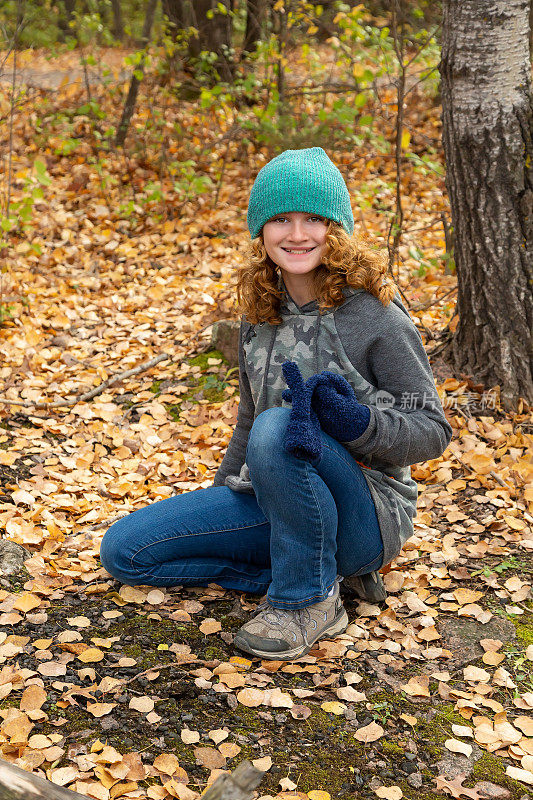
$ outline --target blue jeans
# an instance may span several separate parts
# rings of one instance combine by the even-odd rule
[[[323,454],[311,463],[287,453],[282,444],[290,412],[289,407],[274,407],[264,411],[255,419],[249,435],[246,458],[255,495],[236,492],[225,486],[213,486],[188,492],[153,503],[118,520],[105,532],[100,551],[101,562],[108,572],[123,583],[159,586],[206,586],[211,583],[239,591],[268,595],[269,603],[278,608],[297,609],[324,600],[337,576],[358,575],[378,569],[382,565],[383,545],[373,500],[360,467],[343,445],[322,431]]]

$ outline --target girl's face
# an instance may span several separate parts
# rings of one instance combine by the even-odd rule
[[[290,212],[277,215],[263,225],[263,239],[265,248],[269,257],[285,273],[292,275],[304,275],[310,273],[319,266],[326,248],[326,242],[327,222],[321,217],[314,214],[301,212]]]

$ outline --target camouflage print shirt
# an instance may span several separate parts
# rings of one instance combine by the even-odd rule
[[[370,425],[357,440],[342,443],[362,467],[374,501],[384,545],[384,564],[390,563],[398,554],[406,540],[412,535],[418,492],[417,484],[411,476],[410,465],[439,457],[451,441],[452,429],[445,417],[428,359],[419,333],[397,293],[388,307],[365,290],[344,286],[345,299],[341,304],[320,314],[315,299],[300,307],[292,300],[280,276],[279,286],[284,290],[281,308],[282,324],[276,325],[265,323],[251,325],[242,316],[239,340],[240,398],[237,423],[231,440],[214,479],[214,486],[226,485],[235,491],[254,493],[245,459],[248,436],[254,420],[263,410],[276,406],[291,406],[280,396],[286,385],[281,369],[284,360],[296,361],[304,380],[326,369],[343,375],[353,388],[359,401],[370,408]]]

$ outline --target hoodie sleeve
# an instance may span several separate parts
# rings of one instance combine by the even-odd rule
[[[225,485],[225,478],[229,475],[239,475],[241,468],[245,461],[246,448],[250,431],[254,420],[255,407],[245,366],[242,342],[243,332],[243,318],[241,318],[239,333],[238,355],[239,363],[239,394],[240,392],[237,421],[235,428],[221,463],[215,475],[213,486]]]
[[[420,334],[406,310],[391,302],[386,308],[376,299],[377,306],[373,306],[375,315],[373,327],[375,334],[369,340],[365,355],[366,364],[372,375],[374,385],[384,392],[385,401],[370,405],[370,425],[360,437],[345,444],[351,453],[376,456],[384,462],[396,466],[407,466],[439,457],[447,447],[452,437],[452,429],[445,416],[425,349]],[[350,335],[342,340],[347,354],[350,359],[350,340],[358,335],[354,325]],[[352,361],[357,369],[357,361]]]

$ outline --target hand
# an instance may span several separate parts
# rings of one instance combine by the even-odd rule
[[[324,432],[341,442],[355,441],[366,430],[370,421],[370,410],[368,406],[359,403],[352,387],[344,377],[329,371],[323,371],[317,377],[323,378],[315,384],[312,399],[312,408],[318,417],[319,423]]]
[[[296,362],[286,361],[282,365],[282,373],[287,383],[290,388],[282,391],[283,399],[292,403],[292,408],[284,439],[284,447],[286,451],[300,458],[311,461],[321,456],[322,452],[321,430],[319,419],[311,404],[314,389],[323,379],[318,375],[311,376],[305,383]]]

